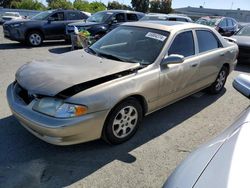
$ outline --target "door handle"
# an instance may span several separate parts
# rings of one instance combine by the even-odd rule
[[[192,66],[190,67],[197,67],[198,63],[194,63],[190,65]]]
[[[224,51],[223,53],[220,53],[220,56],[225,56],[225,55]]]

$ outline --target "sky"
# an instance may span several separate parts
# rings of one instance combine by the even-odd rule
[[[243,10],[250,10],[250,0],[230,0],[226,1],[218,0],[172,0],[172,8],[180,8],[189,6],[196,7],[203,6],[204,8],[208,8],[227,9],[235,9],[239,8]],[[117,0],[118,2],[130,5],[131,0]],[[100,1],[106,4],[110,1],[113,1],[111,0],[96,0],[98,1]],[[44,0],[40,0],[44,3],[46,1]],[[95,0],[89,0],[89,2],[95,1]],[[70,0],[72,1],[74,0]]]

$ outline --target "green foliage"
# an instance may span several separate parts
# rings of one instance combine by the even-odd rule
[[[73,6],[71,2],[66,0],[52,0],[48,5],[49,8],[52,9],[56,9],[60,8],[65,9],[73,9]]]
[[[148,12],[149,8],[149,0],[132,0],[131,3],[134,10],[141,12]]]
[[[12,1],[11,6],[13,8],[22,9],[37,10],[44,10],[47,8],[44,5],[36,0],[21,0],[20,2],[16,1]]]
[[[109,10],[116,9],[131,10],[133,9],[129,6],[122,4],[117,1],[111,1],[113,2],[108,2],[107,10],[108,9]]]
[[[151,1],[150,4],[150,12],[159,13],[168,13],[172,12],[171,3],[172,5],[172,0],[153,0],[155,1]]]
[[[86,0],[75,0],[73,4],[73,7],[78,10],[86,11],[87,12],[94,13],[100,11],[106,10],[106,6],[103,3],[95,1],[90,3]]]
[[[90,13],[94,13],[100,11],[106,10],[106,8],[105,4],[104,4],[100,2],[94,1],[96,2],[89,3],[89,11]]]
[[[73,2],[73,6],[75,9],[84,11],[89,12],[89,2],[85,0],[76,0]]]

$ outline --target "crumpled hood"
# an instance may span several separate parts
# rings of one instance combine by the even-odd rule
[[[70,26],[84,27],[92,26],[96,25],[100,25],[100,23],[92,22],[74,22],[76,23],[68,24]]]
[[[130,63],[117,61],[101,58],[94,55],[89,54],[83,50],[78,50],[71,52],[67,53],[52,61],[35,61],[26,64],[21,67],[16,73],[16,79],[19,84],[30,92],[36,94],[44,95],[49,96],[54,96],[60,92],[66,89],[75,85],[93,80],[102,77],[114,74],[123,71],[136,68],[140,66],[140,64],[134,63]]]
[[[246,46],[250,47],[250,36],[239,36],[235,35],[231,37],[235,39],[238,41],[236,41],[238,45],[242,46]]]

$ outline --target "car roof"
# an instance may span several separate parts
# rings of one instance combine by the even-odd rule
[[[119,13],[132,13],[143,14],[145,13],[135,11],[125,10],[121,10],[117,9],[115,10],[111,10],[99,11],[102,12],[106,12]]]
[[[202,29],[207,29],[211,30],[211,27],[209,27],[204,25],[193,23],[184,22],[172,21],[143,21],[139,22],[128,22],[121,25],[129,26],[142,27],[155,29],[164,30],[170,32],[175,30],[176,31],[186,29],[191,29],[200,28],[198,29],[204,28]]]
[[[183,18],[190,18],[188,16],[184,15],[175,14],[171,14],[157,13],[149,13],[144,16],[147,16],[157,17],[160,16],[170,17]]]

